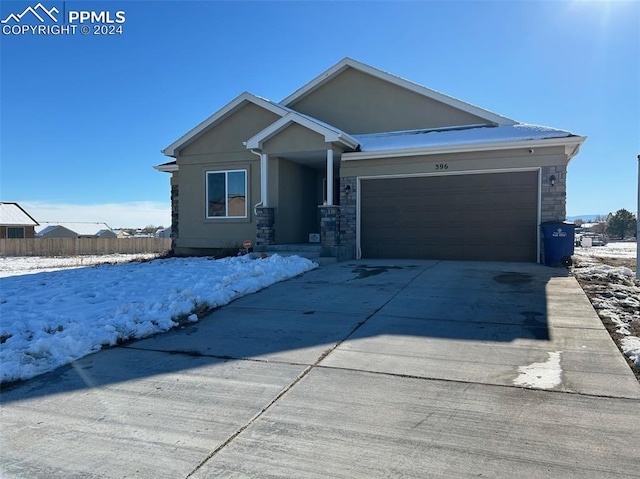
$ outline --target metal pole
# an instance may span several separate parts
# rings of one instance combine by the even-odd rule
[[[640,155],[637,156],[638,162],[638,181],[637,190],[638,202],[636,212],[636,221],[637,225],[636,238],[636,278],[640,279],[640,216]]]
[[[327,188],[326,186],[327,201],[326,206],[333,206],[333,188],[334,184],[333,175],[333,151],[331,148],[327,150]]]

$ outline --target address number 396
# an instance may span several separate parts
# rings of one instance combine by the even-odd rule
[[[447,170],[449,167],[449,165],[445,163],[438,163],[440,164],[435,164],[435,170]]]

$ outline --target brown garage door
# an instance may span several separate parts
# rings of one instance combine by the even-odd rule
[[[538,184],[538,172],[532,171],[461,175],[361,180],[361,249],[363,258],[415,258],[461,260],[508,261],[536,262]]]

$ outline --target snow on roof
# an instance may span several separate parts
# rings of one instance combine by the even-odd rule
[[[103,231],[111,231],[111,228],[107,224],[103,223],[79,222],[63,222],[59,223],[51,222],[42,222],[39,227],[36,228],[36,234],[41,235],[45,230],[50,231],[54,227],[61,226],[75,233],[79,236],[94,236]]]
[[[0,224],[4,226],[37,226],[38,222],[36,221],[16,203],[10,203],[2,202],[0,205]]]
[[[521,123],[513,125],[494,126],[478,125],[433,129],[403,131],[358,135],[352,135],[360,144],[361,150],[365,152],[436,147],[442,147],[472,144],[511,142],[557,138],[564,138],[577,136],[570,132],[548,127]]]

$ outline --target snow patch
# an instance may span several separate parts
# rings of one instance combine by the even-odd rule
[[[0,365],[0,382],[27,379],[62,366],[104,347],[166,331],[177,326],[181,318],[191,322],[198,321],[197,311],[224,305],[242,296],[256,292],[272,284],[298,275],[317,267],[315,263],[297,256],[283,257],[273,255],[265,259],[253,259],[247,256],[214,260],[207,258],[173,258],[123,264],[97,266],[0,278]]]
[[[629,336],[621,339],[621,346],[624,353],[630,360],[636,364],[636,366],[640,367],[640,338],[633,336]]]
[[[519,367],[519,376],[513,382],[516,386],[545,389],[551,389],[561,384],[561,376],[562,372],[561,365],[561,351],[555,352],[549,352],[549,359],[544,362],[534,363],[528,366],[523,366]]]

